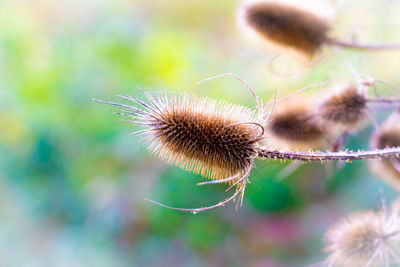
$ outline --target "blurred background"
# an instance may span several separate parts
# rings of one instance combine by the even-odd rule
[[[326,256],[321,250],[323,234],[330,224],[349,212],[378,207],[380,189],[389,203],[397,193],[369,172],[366,162],[355,162],[335,171],[330,179],[324,164],[306,164],[282,181],[276,176],[288,163],[259,161],[252,173],[242,208],[236,212],[233,205],[194,215],[165,209],[145,201],[146,197],[172,206],[193,208],[213,204],[226,197],[225,185],[197,186],[204,178],[167,165],[149,153],[131,132],[140,128],[120,120],[113,107],[93,102],[92,98],[121,102],[115,95],[123,93],[140,97],[143,89],[153,91],[186,91],[247,106],[254,106],[254,101],[245,87],[236,80],[226,77],[196,85],[197,81],[218,74],[232,72],[244,78],[265,102],[272,98],[276,89],[279,98],[306,85],[349,73],[349,64],[358,71],[392,83],[400,88],[400,52],[380,52],[372,53],[326,49],[322,50],[322,60],[308,71],[294,71],[285,60],[274,61],[275,75],[271,70],[270,63],[274,56],[248,42],[238,30],[235,20],[237,1],[117,0],[1,0],[0,5],[0,266],[279,266],[304,266],[323,261]],[[357,0],[351,1],[329,1],[336,14],[333,30],[335,36],[345,37],[355,28],[357,38],[366,42],[400,42],[400,1]],[[373,126],[369,126],[349,139],[347,148],[367,148]],[[390,111],[376,113],[378,120],[385,118]],[[395,93],[382,86],[380,92]]]

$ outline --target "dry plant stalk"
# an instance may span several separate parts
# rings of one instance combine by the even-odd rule
[[[170,207],[154,201],[150,202],[172,209],[196,213],[222,206],[239,197],[242,202],[243,197],[250,173],[256,158],[307,161],[318,161],[322,162],[336,160],[351,161],[356,160],[400,157],[400,147],[387,148],[370,151],[317,152],[311,151],[307,152],[272,150],[262,146],[258,143],[265,137],[264,130],[269,120],[262,115],[252,112],[247,108],[188,94],[177,95],[173,96],[163,95],[152,96],[146,93],[147,102],[124,95],[120,96],[137,104],[140,108],[117,103],[102,101],[93,99],[97,102],[118,106],[122,108],[118,114],[130,118],[129,122],[146,127],[147,128],[136,133],[144,135],[144,139],[150,150],[162,159],[169,163],[215,180],[201,184],[222,183],[228,182],[232,185],[226,190],[236,187],[236,192],[230,197],[212,206],[189,209]]]

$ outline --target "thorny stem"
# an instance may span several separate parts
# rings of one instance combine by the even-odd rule
[[[312,161],[339,161],[339,160],[346,161],[373,159],[389,158],[400,157],[400,147],[394,147],[392,148],[387,148],[378,150],[368,151],[360,151],[354,152],[350,151],[332,152],[319,152],[321,151],[313,152],[299,152],[287,151],[269,150],[265,148],[260,148],[258,152],[258,158],[277,159],[289,160]]]
[[[374,50],[393,50],[400,49],[400,44],[367,44],[353,43],[338,39],[334,38],[328,38],[327,42],[331,45],[333,45],[341,47],[357,49]]]
[[[354,160],[375,159],[400,157],[400,147],[396,147],[392,148],[389,148],[371,151],[363,151],[353,152],[349,151],[335,152],[299,152],[287,151],[269,150],[265,148],[259,148],[258,153],[258,158],[271,159],[296,160],[305,161],[319,161],[323,162],[326,161],[341,160],[350,162]],[[224,205],[232,201],[240,194],[242,199],[244,194],[245,187],[248,182],[248,178],[251,168],[249,168],[246,172],[243,177],[239,179],[227,189],[227,191],[237,184],[241,184],[232,196],[223,201],[211,206],[198,208],[180,208],[168,206],[158,202],[149,199],[145,199],[153,203],[166,208],[176,210],[195,213],[213,209]]]

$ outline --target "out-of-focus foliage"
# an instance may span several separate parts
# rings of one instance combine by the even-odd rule
[[[365,162],[347,165],[328,179],[329,169],[317,164],[302,167],[282,182],[276,176],[287,163],[258,161],[247,189],[243,207],[237,212],[232,205],[208,212],[192,215],[164,209],[145,201],[145,196],[178,207],[197,207],[215,203],[226,196],[223,185],[196,187],[196,183],[204,180],[200,177],[162,163],[144,149],[138,137],[128,134],[138,128],[128,123],[121,122],[111,107],[92,102],[91,97],[116,101],[116,94],[142,95],[140,88],[156,91],[187,91],[248,106],[255,106],[251,95],[237,80],[222,78],[196,86],[196,81],[220,73],[233,72],[246,79],[266,102],[278,88],[278,98],[307,84],[322,81],[348,72],[347,64],[352,64],[358,71],[389,81],[400,87],[400,52],[363,53],[348,51],[324,51],[323,61],[307,73],[300,73],[284,79],[273,75],[268,68],[272,56],[248,43],[241,36],[235,24],[236,1],[110,0],[91,1],[1,0],[0,5],[0,266],[273,266],[300,266],[320,261],[325,257],[320,251],[322,233],[332,221],[349,211],[377,206],[378,188],[382,188],[389,199],[395,192],[368,173]],[[360,23],[358,34],[359,39],[395,41],[400,32],[400,5],[395,1],[337,1],[338,11],[335,34],[344,36],[353,25]],[[366,148],[371,126],[348,141],[351,148]]]

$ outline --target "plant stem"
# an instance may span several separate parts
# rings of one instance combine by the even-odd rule
[[[400,157],[400,147],[395,147],[393,148],[387,148],[378,150],[368,151],[360,151],[354,152],[350,151],[332,152],[319,152],[321,151],[313,152],[299,152],[287,151],[269,150],[264,148],[260,148],[258,152],[258,158],[275,159],[293,160],[308,161],[324,161],[339,160],[348,161],[370,159],[392,158],[396,157]]]
[[[328,44],[341,47],[357,49],[374,50],[393,50],[400,49],[400,44],[364,44],[348,42],[346,41],[334,38],[328,38],[327,41]]]

